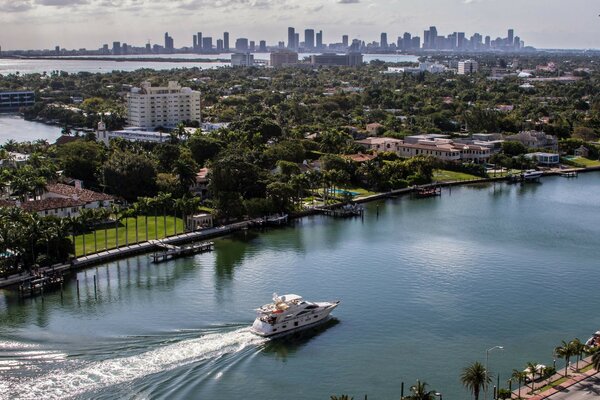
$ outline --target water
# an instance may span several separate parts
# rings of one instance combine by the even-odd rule
[[[0,144],[3,144],[12,139],[18,142],[29,141],[34,141],[40,139],[47,140],[52,144],[61,134],[62,127],[52,126],[36,122],[28,121],[17,115],[5,114],[0,114]]]
[[[102,61],[92,60],[86,60],[86,57],[80,57],[76,60],[69,60],[51,59],[45,60],[33,59],[29,60],[17,59],[0,59],[0,75],[5,75],[18,73],[22,74],[37,73],[49,73],[53,71],[65,71],[69,73],[87,72],[96,73],[108,73],[114,71],[133,71],[143,68],[158,70],[167,70],[179,68],[194,68],[209,69],[230,66],[230,62],[165,62],[139,61],[119,61],[119,58],[177,58],[230,59],[230,54],[201,55],[195,54],[170,54],[172,55],[102,56],[111,59]],[[368,54],[363,56],[366,63],[376,59],[391,62],[418,62],[417,56],[385,54],[380,55]],[[255,53],[255,60],[269,60],[269,53]],[[301,53],[298,57],[302,59],[310,55],[310,53]]]
[[[441,198],[415,199],[408,197],[368,204],[364,219],[336,220],[320,216],[303,219],[294,227],[257,232],[250,231],[215,240],[215,252],[155,265],[145,255],[78,272],[81,291],[79,300],[74,279],[67,284],[62,300],[59,293],[20,302],[9,292],[0,292],[0,398],[101,398],[214,399],[257,398],[324,399],[343,393],[382,399],[399,398],[401,381],[408,387],[420,378],[449,399],[469,399],[458,378],[463,367],[476,360],[485,361],[485,349],[501,344],[506,349],[490,352],[490,370],[500,373],[503,386],[513,368],[523,369],[528,360],[552,365],[552,349],[564,339],[586,339],[600,327],[598,287],[597,250],[600,231],[600,173],[588,173],[576,179],[546,178],[540,184],[516,185],[494,184],[445,189]],[[342,299],[330,324],[299,337],[270,343],[247,332],[253,318],[252,309],[269,301],[273,292],[300,294],[311,300]],[[93,276],[98,276],[98,293],[94,295]]]

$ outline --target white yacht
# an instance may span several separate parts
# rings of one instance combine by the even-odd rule
[[[256,309],[257,315],[252,327],[252,332],[263,337],[278,335],[311,327],[320,323],[327,321],[332,310],[337,307],[340,301],[326,302],[310,302],[306,301],[300,296],[293,294],[278,296],[275,292],[273,295],[273,302]]]
[[[532,170],[528,170],[523,173],[523,178],[526,180],[536,180],[540,178],[543,174],[543,172],[542,171]]]

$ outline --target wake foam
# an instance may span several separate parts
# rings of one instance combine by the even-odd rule
[[[109,386],[125,383],[153,374],[173,369],[180,366],[200,361],[217,358],[227,354],[238,352],[251,345],[258,345],[266,340],[256,336],[250,332],[249,328],[243,328],[235,331],[222,333],[210,333],[196,339],[191,339],[168,345],[148,352],[133,356],[90,363],[80,368],[57,370],[42,376],[11,382],[0,379],[0,399],[61,399],[75,396]]]

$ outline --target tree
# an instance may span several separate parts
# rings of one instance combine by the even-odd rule
[[[407,400],[434,400],[436,391],[427,391],[427,382],[420,382],[418,379],[415,385],[411,386],[410,390],[412,395],[406,397]]]
[[[504,153],[505,154],[512,157],[521,155],[527,153],[528,150],[527,147],[520,142],[516,141],[506,141],[502,143],[502,149]]]
[[[156,191],[156,167],[153,161],[144,155],[120,151],[115,151],[102,168],[104,181],[105,185],[110,188],[113,193],[124,198],[128,201],[133,201],[141,196],[152,196]]]
[[[195,133],[190,138],[187,143],[193,158],[198,165],[204,166],[207,161],[214,158],[222,149],[222,143],[218,140],[204,135],[200,133]]]
[[[193,160],[189,151],[183,151],[180,156],[174,163],[173,172],[178,178],[181,193],[185,194],[189,193],[189,187],[196,182],[196,178],[198,170],[198,167],[195,161]]]
[[[578,366],[583,354],[586,350],[587,346],[583,343],[577,338],[575,338],[568,344],[571,346],[573,353],[577,357],[576,364],[576,371],[580,371]]]
[[[461,382],[465,387],[471,391],[473,395],[475,400],[478,400],[481,389],[482,389],[491,382],[491,378],[487,370],[480,362],[477,361],[472,364],[464,368],[462,373],[460,377]]]
[[[531,375],[531,387],[533,393],[535,389],[535,384],[536,376],[539,374],[541,366],[537,363],[533,362],[528,362],[526,365],[526,369],[525,369],[527,376]]]
[[[568,373],[568,369],[570,358],[575,354],[574,349],[572,342],[568,343],[563,340],[560,346],[557,346],[554,350],[555,355],[560,358],[565,358],[565,369],[564,376],[566,377]]]
[[[516,382],[517,382],[518,386],[518,396],[520,399],[521,395],[521,387],[522,383],[526,380],[527,376],[527,372],[516,370],[518,369],[513,369],[512,376],[511,374],[511,379]]]
[[[597,370],[595,371],[600,371],[600,351],[595,351],[592,356],[592,360],[591,358],[593,368]]]
[[[100,168],[105,158],[104,149],[100,143],[81,140],[77,140],[58,147],[58,158],[66,176],[81,180],[90,183],[95,183],[98,181],[97,176]]]

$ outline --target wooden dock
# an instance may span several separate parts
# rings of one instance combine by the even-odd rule
[[[441,196],[442,190],[441,192],[441,187],[437,186],[429,186],[425,187],[417,187],[415,191],[415,195],[420,198],[433,197],[437,196]]]
[[[180,257],[182,257],[205,252],[213,250],[214,242],[209,242],[193,243],[188,245],[178,246],[158,240],[153,242],[154,245],[161,250],[154,252],[152,257],[154,263],[157,263]]]
[[[348,204],[340,207],[330,208],[316,208],[314,209],[326,215],[338,218],[345,218],[358,216],[362,216],[364,213],[364,206],[357,204]]]
[[[40,294],[42,295],[46,291],[58,288],[63,284],[64,280],[63,276],[61,272],[55,271],[57,272],[47,272],[37,275],[33,275],[20,283],[18,288],[19,294],[22,298],[32,297]]]

